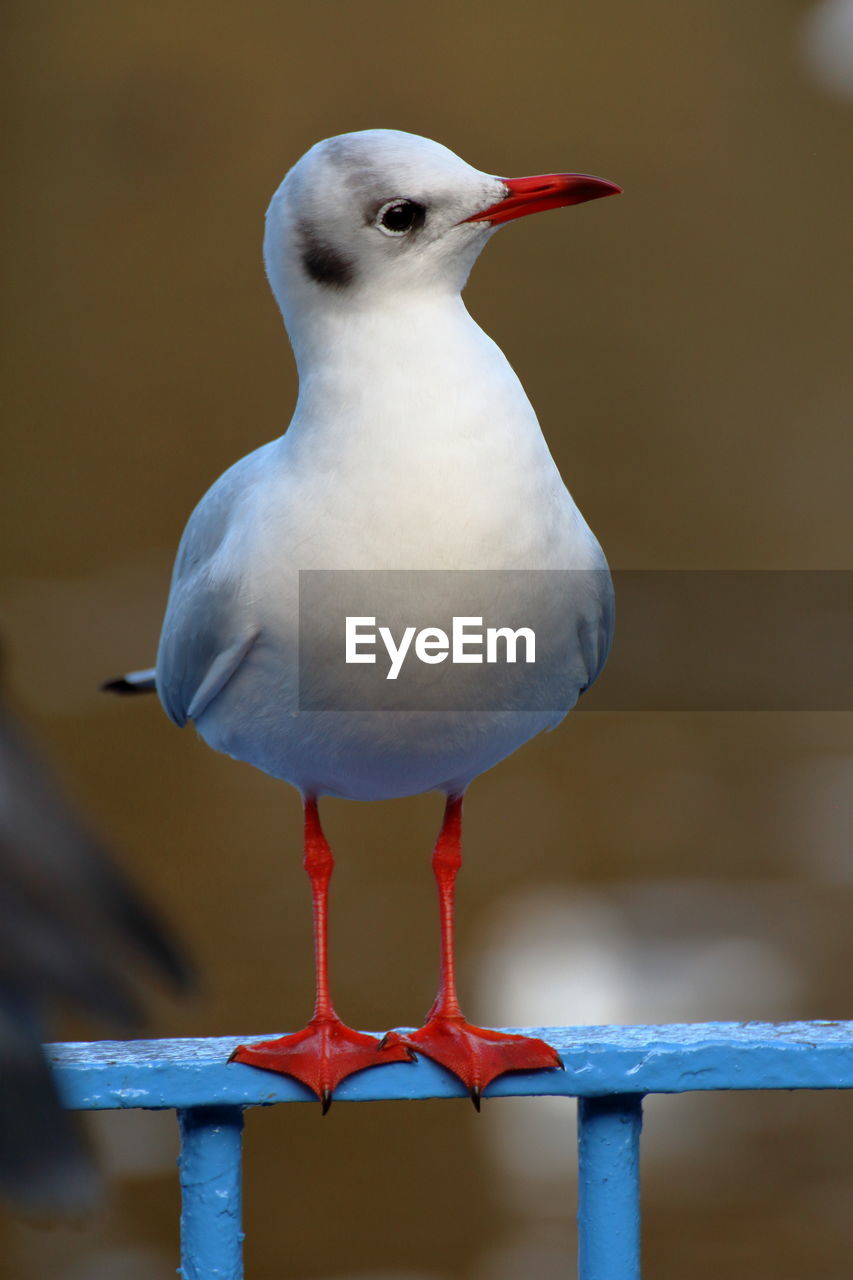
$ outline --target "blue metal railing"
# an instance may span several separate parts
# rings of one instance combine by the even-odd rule
[[[578,1097],[579,1181],[579,1280],[638,1280],[640,1273],[640,1213],[639,1154],[644,1094],[757,1089],[853,1089],[853,1022],[820,1021],[795,1023],[718,1023],[639,1027],[530,1028],[526,1033],[542,1037],[560,1051],[566,1070],[505,1075],[490,1085],[484,1096],[569,1096]],[[47,1046],[65,1103],[73,1109],[166,1108],[177,1110],[181,1137],[180,1178],[182,1193],[181,1241],[183,1280],[242,1280],[241,1177],[242,1116],[246,1107],[316,1099],[299,1082],[227,1061],[236,1045],[276,1034],[197,1040],[78,1043]],[[460,1082],[423,1057],[415,1064],[389,1064],[348,1077],[335,1091],[335,1101],[407,1100],[466,1096]]]

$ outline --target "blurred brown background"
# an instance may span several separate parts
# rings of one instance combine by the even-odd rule
[[[154,700],[120,703],[97,694],[100,679],[152,661],[174,548],[191,507],[227,464],[285,428],[296,393],[293,363],[259,260],[263,209],[285,170],[318,138],[362,127],[393,126],[438,138],[481,169],[512,175],[564,169],[596,172],[625,186],[623,198],[531,220],[500,234],[474,272],[467,304],[520,372],[568,484],[618,568],[849,568],[849,354],[846,345],[852,54],[842,38],[846,0],[606,0],[596,5],[278,3],[154,4],[43,2],[4,10],[2,89],[7,150],[5,379],[9,421],[4,463],[2,625],[17,703],[60,767],[68,788],[187,939],[205,979],[202,996],[184,1007],[153,996],[151,1035],[269,1034],[303,1024],[310,1002],[310,926],[295,793],[172,728]],[[463,990],[470,1016],[497,1023],[850,1017],[852,867],[849,855],[850,718],[841,714],[580,713],[476,783],[470,794],[460,920]],[[247,1267],[251,1280],[543,1280],[574,1275],[574,1135],[571,1103],[495,1103],[337,1106],[324,1122],[314,1105],[249,1114],[246,1144]],[[656,1279],[847,1280],[853,1243],[850,1100],[834,1095],[673,1097],[649,1103],[644,1152],[647,1272]],[[417,1022],[433,998],[436,940],[429,856],[441,803],[431,796],[381,805],[325,803],[327,830],[340,858],[333,893],[333,973],[339,1010],[357,1027]],[[2,1280],[153,1280],[173,1274],[178,1249],[173,1117],[133,1113],[92,1118],[113,1191],[98,1218],[75,1230],[4,1223]],[[57,1035],[98,1036],[110,1029],[67,1024]]]

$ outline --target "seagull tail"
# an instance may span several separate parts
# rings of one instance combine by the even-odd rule
[[[155,670],[153,668],[143,670],[133,671],[105,682],[100,687],[102,692],[108,692],[120,695],[133,695],[156,692]]]

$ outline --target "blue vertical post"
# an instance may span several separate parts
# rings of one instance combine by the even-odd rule
[[[181,1267],[179,1273],[183,1280],[243,1280],[242,1181],[241,1157],[243,1114],[239,1106],[199,1106],[178,1110],[181,1145],[179,1164],[182,1199],[181,1224]]]
[[[578,1099],[579,1178],[578,1209],[580,1280],[639,1280],[641,1274],[640,1249],[639,1148],[642,1123],[642,1095],[623,1094]]]

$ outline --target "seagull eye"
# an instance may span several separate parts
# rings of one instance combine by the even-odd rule
[[[388,202],[381,207],[377,216],[376,225],[381,232],[393,236],[402,236],[423,223],[425,212],[424,207],[415,201],[399,199]]]

